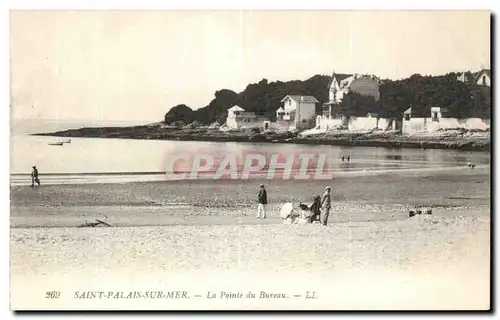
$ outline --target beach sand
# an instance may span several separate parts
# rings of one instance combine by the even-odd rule
[[[270,202],[267,220],[254,219],[258,181],[219,181],[209,184],[194,181],[178,183],[135,183],[99,185],[48,186],[33,190],[28,187],[11,187],[11,309],[262,309],[406,310],[411,309],[489,309],[490,235],[490,169],[458,170],[453,172],[421,172],[406,176],[384,175],[332,180],[334,206],[329,225],[283,225],[278,217],[278,208],[286,201],[306,201],[324,188],[325,181],[290,182],[272,181],[268,183]],[[92,290],[111,292],[142,290],[185,290],[190,299],[76,299],[75,294]],[[415,204],[433,205],[433,215],[408,218],[408,210]],[[101,219],[105,215],[112,228],[74,228],[86,220]],[[220,298],[222,292],[256,292],[256,298]],[[45,293],[53,290],[62,292],[59,299],[45,299]],[[262,296],[261,292],[282,293],[286,298]],[[306,299],[314,291],[315,299]],[[207,299],[214,292],[218,298]]]

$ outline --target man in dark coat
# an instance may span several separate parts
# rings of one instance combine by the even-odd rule
[[[310,220],[311,223],[315,221],[320,221],[321,209],[321,196],[317,195],[314,196],[314,201],[310,209],[310,210],[312,213]]]
[[[262,214],[262,218],[265,219],[266,217],[266,213],[265,208],[267,204],[267,192],[264,185],[262,184],[261,183],[260,190],[258,196],[258,207],[257,218],[261,218],[261,212]]]
[[[34,186],[35,181],[40,187],[40,181],[38,175],[38,171],[36,167],[37,166],[33,166],[32,168],[31,177],[32,182],[31,187],[35,187]]]

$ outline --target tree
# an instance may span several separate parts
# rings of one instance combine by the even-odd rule
[[[363,117],[370,113],[379,114],[381,110],[380,106],[373,96],[362,95],[356,92],[348,92],[343,98],[339,105],[341,113],[348,117],[356,116],[354,117]]]
[[[190,108],[187,106],[183,104],[176,106],[172,108],[165,114],[164,121],[166,124],[170,124],[176,121],[181,120],[188,123],[193,121],[194,117],[194,111]]]
[[[179,121],[176,121],[172,123],[170,124],[175,127],[180,128],[185,126],[185,122],[181,120],[177,120]]]

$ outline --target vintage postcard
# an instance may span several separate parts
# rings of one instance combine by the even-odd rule
[[[490,310],[491,156],[491,12],[487,11],[142,11],[12,10],[10,14],[10,305],[12,310]]]

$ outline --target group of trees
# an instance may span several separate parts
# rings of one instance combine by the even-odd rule
[[[401,80],[384,80],[380,87],[380,101],[376,101],[372,96],[363,96],[355,92],[348,93],[341,102],[339,108],[346,116],[362,116],[368,113],[375,113],[388,118],[401,118],[405,110],[412,106],[412,116],[430,116],[430,107],[437,106],[445,108],[445,115],[459,118],[476,117],[482,117],[489,118],[491,110],[491,92],[489,87],[463,83],[457,80],[458,73],[450,73],[442,76],[423,76],[415,74],[408,78]],[[276,116],[275,112],[281,105],[281,100],[287,95],[311,95],[317,98],[320,102],[317,106],[317,112],[320,112],[322,104],[328,101],[328,86],[332,77],[323,75],[316,75],[304,81],[296,80],[285,82],[280,81],[270,82],[264,79],[257,83],[249,84],[244,91],[237,93],[231,90],[223,89],[216,92],[215,97],[207,106],[194,110],[184,104],[176,106],[169,110],[164,119],[165,123],[171,124],[177,121],[188,123],[195,121],[206,124],[210,124],[214,122],[224,123],[227,116],[227,109],[236,104],[248,111],[252,111],[274,120]]]

